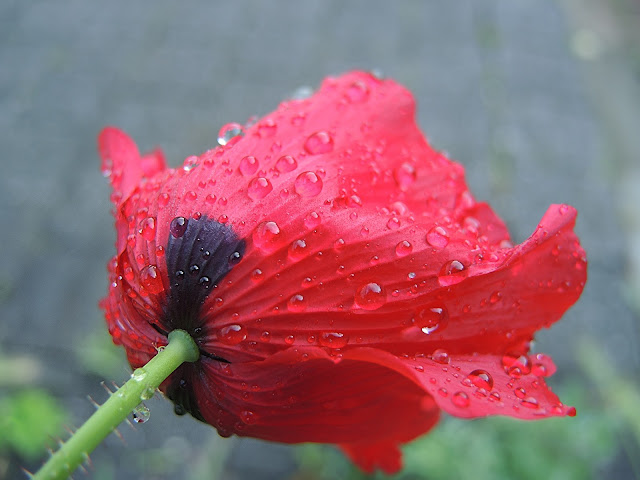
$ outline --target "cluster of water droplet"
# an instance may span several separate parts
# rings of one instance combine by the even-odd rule
[[[513,410],[524,408],[536,411],[536,415],[575,415],[575,410],[559,404],[551,406],[548,411],[540,405],[539,399],[535,396],[535,391],[544,386],[542,378],[552,375],[555,371],[555,367],[550,358],[543,354],[528,355],[526,351],[516,350],[510,350],[502,356],[501,365],[506,377],[505,385],[501,385],[499,391],[494,389],[494,376],[489,371],[482,369],[474,369],[465,376],[461,375],[461,367],[452,365],[452,358],[445,349],[440,348],[433,351],[429,358],[435,363],[440,365],[445,376],[439,375],[440,381],[435,376],[431,377],[429,383],[435,386],[441,384],[435,392],[441,397],[450,397],[452,404],[459,408],[467,408],[475,401],[487,401],[501,408],[511,403]],[[537,377],[524,383],[519,382],[530,376]],[[534,393],[529,393],[524,385],[531,385]],[[424,372],[422,365],[417,365],[416,370]],[[505,378],[500,372],[495,372],[501,379]],[[466,388],[460,389],[455,389],[456,384]],[[510,391],[513,393],[505,395],[504,391]]]

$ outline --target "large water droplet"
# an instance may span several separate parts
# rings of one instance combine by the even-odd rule
[[[143,400],[147,400],[151,399],[154,395],[155,393],[155,389],[151,387],[147,387],[141,392],[140,397]]]
[[[292,296],[289,300],[287,304],[287,309],[292,312],[301,312],[305,310],[307,306],[307,303],[303,295],[297,294]]]
[[[244,156],[240,161],[239,165],[239,169],[240,173],[244,176],[250,176],[254,174],[258,170],[259,164],[258,160],[253,156]]]
[[[333,139],[329,133],[325,131],[318,131],[308,137],[304,144],[304,148],[306,152],[312,155],[327,153],[331,152],[334,146]]]
[[[401,242],[399,242],[396,246],[395,251],[397,256],[400,257],[404,257],[412,253],[413,248],[410,242],[406,240],[405,240]]]
[[[249,182],[248,189],[248,193],[249,197],[255,200],[258,200],[263,198],[270,193],[273,189],[272,185],[269,180],[263,177],[258,177],[253,179]]]
[[[458,407],[461,408],[465,408],[469,406],[470,404],[470,400],[468,396],[465,392],[456,392],[451,398],[453,404]]]
[[[391,217],[387,222],[387,228],[391,230],[397,230],[401,225],[400,220],[396,217]]]
[[[446,231],[443,227],[439,226],[434,226],[427,234],[426,239],[429,244],[433,247],[437,249],[442,249],[446,247],[449,243],[449,239],[448,235]]]
[[[260,250],[269,253],[276,250],[280,245],[283,239],[280,229],[276,222],[270,221],[260,223],[254,231],[252,236],[253,242]]]
[[[556,372],[556,367],[551,358],[544,354],[539,353],[535,355],[533,364],[531,369],[531,373],[537,376],[543,377],[547,377],[552,375]]]
[[[467,379],[474,385],[487,391],[491,390],[493,386],[493,379],[491,375],[485,370],[478,369],[473,371],[468,375]]]
[[[447,325],[449,321],[449,317],[448,310],[443,306],[433,306],[420,310],[414,318],[415,321],[421,329],[424,334],[431,334],[443,330]]]
[[[148,241],[152,241],[155,239],[156,227],[156,222],[154,217],[148,217],[142,221],[140,225],[140,232],[144,238]]]
[[[521,400],[521,405],[527,408],[532,409],[536,409],[539,407],[538,400],[534,397],[530,396]]]
[[[367,310],[375,310],[383,306],[386,302],[386,292],[383,286],[373,282],[364,285],[359,288],[355,296],[355,304],[360,308]]]
[[[155,265],[148,265],[140,271],[140,280],[142,285],[147,292],[151,294],[158,294],[164,290],[163,283],[157,268]]]
[[[348,336],[342,333],[334,332],[322,332],[319,337],[319,342],[322,346],[334,349],[344,348],[348,343]]]
[[[133,409],[132,415],[134,422],[140,424],[145,423],[149,420],[150,416],[150,410],[143,402]]]
[[[221,328],[219,331],[218,336],[221,342],[227,345],[233,346],[238,344],[245,340],[247,337],[246,329],[242,326],[237,324],[233,324]]]
[[[232,143],[234,143],[241,138],[244,134],[244,130],[241,124],[235,123],[228,123],[221,128],[218,134],[217,142],[221,145],[226,145]]]
[[[508,352],[502,356],[502,364],[506,372],[512,377],[518,378],[527,375],[531,372],[531,364],[527,355],[516,352]]]
[[[319,177],[313,172],[307,171],[300,174],[296,179],[294,185],[296,193],[304,197],[313,197],[318,195],[321,191],[323,187],[323,183],[320,177]]]
[[[187,228],[188,220],[183,217],[175,217],[171,222],[170,227],[170,231],[171,235],[175,238],[179,238],[183,236]]]
[[[465,267],[459,260],[453,260],[446,263],[441,269],[438,275],[438,281],[441,286],[448,286],[456,284],[460,282],[466,278],[466,272]]]
[[[450,362],[450,357],[447,351],[443,349],[437,349],[432,353],[431,357],[434,362],[442,364],[449,364]]]
[[[288,255],[291,260],[297,261],[307,256],[308,252],[306,241],[303,239],[300,239],[293,241],[288,250]]]
[[[294,157],[286,155],[281,157],[276,161],[275,168],[281,173],[287,173],[292,171],[297,168],[297,163]]]

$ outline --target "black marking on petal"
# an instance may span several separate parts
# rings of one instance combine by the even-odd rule
[[[206,422],[198,407],[192,383],[193,377],[197,376],[196,366],[192,364],[184,364],[171,375],[172,382],[168,386],[166,390],[166,396],[174,402],[174,412],[178,415],[184,415],[188,413],[198,420]]]
[[[169,275],[170,289],[166,304],[164,324],[171,329],[183,329],[195,336],[195,329],[201,326],[200,310],[208,295],[242,257],[245,250],[245,242],[237,237],[229,226],[203,216],[198,219],[179,217],[172,219],[166,253],[167,270]]]

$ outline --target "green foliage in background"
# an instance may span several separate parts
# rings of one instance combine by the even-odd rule
[[[0,398],[0,433],[0,452],[10,450],[22,457],[31,460],[41,457],[45,445],[55,446],[55,438],[62,436],[63,426],[67,420],[67,416],[64,410],[54,398],[45,391],[33,388],[26,388]]]

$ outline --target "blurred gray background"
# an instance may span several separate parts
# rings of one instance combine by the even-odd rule
[[[589,281],[580,301],[561,322],[539,336],[536,349],[552,354],[560,370],[550,383],[557,387],[567,379],[588,377],[576,353],[585,337],[596,343],[619,376],[636,385],[640,373],[638,295],[640,280],[640,46],[640,3],[636,1],[549,0],[425,2],[421,1],[136,2],[32,1],[4,0],[0,5],[0,353],[7,362],[0,397],[35,385],[54,395],[70,414],[68,424],[78,425],[93,411],[86,394],[101,402],[106,396],[100,380],[122,382],[129,376],[123,359],[105,346],[104,321],[96,303],[107,291],[106,263],[113,252],[114,234],[107,181],[100,175],[95,136],[104,124],[120,126],[145,150],[161,145],[171,166],[214,145],[221,125],[267,113],[299,86],[317,86],[324,76],[352,69],[376,69],[412,89],[418,104],[418,121],[431,143],[464,165],[471,190],[478,199],[489,201],[520,242],[532,233],[549,203],[569,203],[580,211],[576,230],[589,256]],[[175,418],[168,400],[153,398],[150,421],[134,430],[121,426],[126,444],[112,435],[92,456],[93,466],[89,478],[215,478],[308,478],[297,472],[295,448],[244,439],[219,439],[214,430],[189,418]],[[0,457],[0,479],[19,475],[18,464],[35,469],[41,460],[4,452]],[[630,476],[635,468],[626,454],[619,453],[600,471]]]

